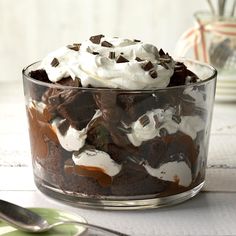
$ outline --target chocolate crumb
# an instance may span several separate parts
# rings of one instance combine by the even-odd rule
[[[149,62],[143,64],[142,67],[145,71],[148,71],[154,67],[151,61],[147,61]]]
[[[74,45],[67,45],[67,49],[68,48],[75,51],[79,51],[81,44],[77,43],[72,44]]]
[[[116,61],[118,63],[122,63],[129,62],[129,60],[128,60],[124,57],[120,55]]]
[[[134,59],[139,62],[143,61],[141,58],[137,57]]]
[[[101,44],[101,46],[108,47],[112,47],[113,45],[107,41],[103,41]]]
[[[99,52],[97,52],[93,51],[92,54],[95,55],[99,55]]]
[[[112,51],[110,52],[109,53],[109,58],[111,59],[115,59],[115,53],[116,52]]]
[[[142,125],[144,127],[150,123],[150,120],[148,116],[146,115],[142,116],[139,120],[139,121]]]
[[[149,74],[153,79],[157,78],[157,73],[155,69],[151,69],[149,72]]]
[[[99,35],[91,36],[89,40],[93,43],[96,44],[100,44],[101,38],[105,36],[101,34]]]
[[[54,58],[51,63],[52,68],[53,67],[57,67],[59,64],[59,60],[56,58]]]
[[[141,42],[141,40],[135,39],[134,38],[134,42]]]
[[[172,120],[176,122],[178,124],[182,123],[181,122],[181,117],[176,115],[173,115],[172,118]]]

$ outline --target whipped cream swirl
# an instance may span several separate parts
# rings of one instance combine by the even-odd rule
[[[163,129],[170,134],[173,134],[180,131],[190,136],[193,140],[197,137],[197,133],[202,130],[204,130],[205,125],[203,120],[198,116],[185,116],[177,117],[174,115],[175,111],[173,107],[166,110],[162,109],[156,109],[148,111],[137,119],[136,121],[132,122],[129,128],[131,128],[131,132],[126,134],[129,140],[134,146],[141,146],[142,142],[150,140],[158,136],[160,137]]]
[[[57,82],[61,80],[62,78],[70,76],[74,79],[80,79],[82,87],[86,87],[90,86],[97,87],[116,88],[134,90],[162,88],[167,87],[167,86],[174,71],[174,62],[171,57],[163,58],[160,55],[158,50],[154,45],[145,43],[139,41],[120,38],[109,38],[101,36],[98,43],[90,39],[80,44],[73,44],[75,45],[73,50],[73,45],[71,47],[65,46],[49,54],[41,63],[40,68],[46,71],[50,81]]]

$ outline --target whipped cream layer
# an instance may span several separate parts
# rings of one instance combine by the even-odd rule
[[[130,124],[131,132],[126,134],[130,142],[135,146],[141,146],[142,142],[150,140],[156,137],[162,135],[163,130],[166,130],[169,134],[173,134],[180,131],[190,136],[194,140],[196,137],[198,132],[204,129],[205,124],[203,120],[198,116],[186,116],[176,117],[174,114],[174,108],[170,108],[166,110],[162,109],[156,109],[149,111],[147,111],[144,115],[140,116],[137,120]]]
[[[74,153],[73,152],[72,159],[75,164],[75,165],[88,167],[92,167],[101,169],[104,173],[112,177],[113,176],[117,175],[121,170],[122,166],[111,159],[110,155],[105,152],[98,150],[95,149],[91,150],[86,150],[78,154]]]
[[[87,138],[87,131],[88,127],[91,122],[102,114],[100,110],[97,110],[92,118],[89,122],[86,127],[81,130],[78,130],[74,128],[70,125],[65,134],[61,134],[61,133],[58,127],[60,126],[61,122],[65,121],[64,120],[64,119],[57,118],[53,120],[52,125],[57,135],[59,141],[61,145],[65,150],[70,151],[78,151],[84,146],[86,138]]]
[[[158,49],[154,45],[141,42],[137,40],[132,40],[120,38],[110,38],[101,36],[98,41],[90,39],[82,43],[63,47],[51,53],[45,58],[43,59],[39,69],[45,69],[50,81],[57,82],[61,80],[62,78],[70,76],[74,79],[79,79],[83,88],[91,85],[95,87],[118,88],[131,90],[163,88],[169,84],[170,78],[174,72],[174,62],[172,58],[168,56],[164,58],[160,57]]]
[[[191,184],[192,180],[192,175],[191,170],[187,164],[183,161],[173,161],[175,162],[170,162],[162,164],[159,168],[153,168],[148,164],[144,165],[144,166],[146,170],[151,176],[156,177],[163,180],[173,182],[179,183],[177,184],[187,187]]]

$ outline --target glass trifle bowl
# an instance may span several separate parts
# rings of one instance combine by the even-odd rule
[[[186,200],[197,194],[201,189],[204,183],[217,72],[212,66],[195,61],[184,59],[175,61],[162,50],[158,51],[149,48],[137,40],[115,43],[118,39],[101,41],[104,36],[100,36],[100,40],[94,42],[94,37],[89,38],[92,46],[83,48],[80,43],[67,46],[66,53],[61,50],[51,54],[43,61],[32,64],[23,70],[23,77],[26,106],[29,124],[29,130],[34,176],[37,187],[45,194],[80,207],[88,207],[106,209],[141,209],[172,205]],[[85,73],[87,67],[94,69],[88,62],[91,58],[99,62],[104,61],[109,64],[96,69],[94,73],[102,74],[108,81],[104,82],[102,76]],[[132,77],[133,81],[126,81],[131,77],[124,72],[131,68],[134,74],[133,67],[137,69],[138,77]],[[158,53],[155,59],[151,62],[143,50],[144,47],[147,52]],[[68,63],[70,50],[76,55],[76,63]],[[84,58],[79,63],[80,73],[77,73],[74,66],[78,66],[77,54]],[[119,65],[119,79],[115,75],[117,67],[110,73],[111,69],[107,67]],[[130,46],[140,48],[128,55],[126,48]],[[144,80],[148,75],[151,85],[150,89],[145,85]],[[154,80],[159,80],[158,84],[161,88],[153,86]],[[106,74],[112,74],[112,79],[108,80]],[[112,44],[107,46],[101,46],[105,42]],[[122,50],[118,56],[118,44]],[[80,67],[81,63],[88,63],[84,67]],[[141,83],[144,88],[136,89]],[[89,58],[83,57],[90,52]],[[139,77],[142,70],[143,77]],[[108,49],[113,51],[107,54]],[[127,84],[131,89],[126,88]]]

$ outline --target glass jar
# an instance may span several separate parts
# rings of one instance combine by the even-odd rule
[[[202,81],[192,84],[182,86],[151,90],[132,90],[89,88],[73,87],[47,83],[35,80],[29,76],[30,71],[35,70],[40,63],[34,63],[23,70],[24,91],[29,125],[32,159],[35,182],[38,188],[47,195],[81,207],[86,207],[108,209],[139,209],[166,206],[182,202],[196,195],[202,187],[204,182],[209,140],[216,81],[216,70],[209,65],[190,60],[184,60],[185,65],[197,75]]]
[[[206,63],[209,63],[216,68],[220,75],[225,76],[235,76],[236,68],[236,18],[232,16],[223,16],[213,15],[208,12],[203,12],[201,11],[194,14],[195,22],[195,27],[191,28],[184,33],[180,38],[176,46],[176,56],[180,57],[187,56]]]

